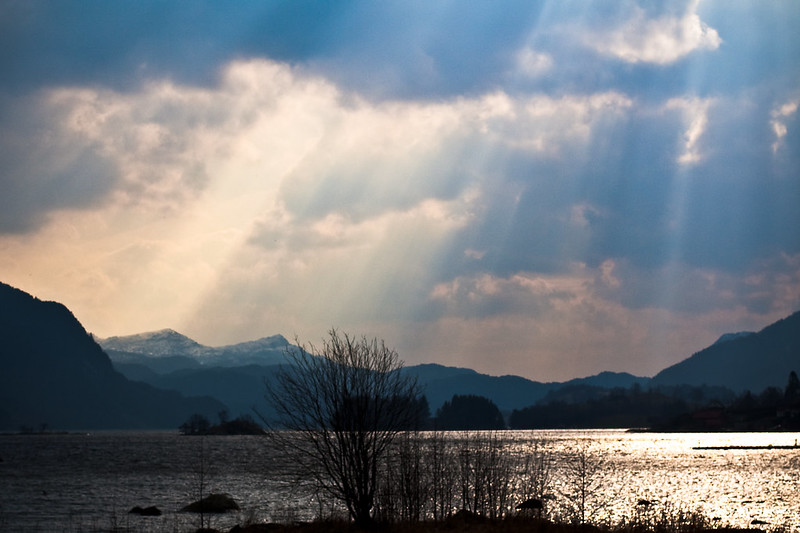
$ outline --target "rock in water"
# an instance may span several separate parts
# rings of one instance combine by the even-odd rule
[[[241,510],[238,505],[228,494],[212,494],[202,499],[194,502],[182,508],[181,512],[208,513],[223,513],[234,510]]]
[[[138,506],[134,506],[129,512],[129,514],[135,514],[143,516],[161,516],[162,512],[155,506],[151,506],[144,508]]]

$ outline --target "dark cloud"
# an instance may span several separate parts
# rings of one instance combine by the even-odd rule
[[[701,268],[676,262],[656,268],[639,268],[626,261],[614,261],[612,273],[617,284],[609,284],[598,275],[592,285],[593,291],[602,299],[617,302],[629,309],[663,308],[691,316],[698,316],[722,309],[742,308],[755,315],[763,315],[797,307],[797,284],[800,274],[798,256],[777,255],[768,259],[752,261],[750,270],[743,273],[733,273],[707,268]]]
[[[426,3],[349,1],[330,3],[304,1],[224,4],[216,2],[173,2],[145,1],[127,5],[93,0],[85,1],[4,3],[0,20],[0,71],[4,72],[0,86],[8,90],[26,90],[38,86],[81,84],[100,84],[120,90],[137,86],[142,80],[166,76],[182,83],[213,84],[221,66],[233,59],[245,57],[266,57],[298,64],[314,65],[343,86],[374,95],[437,93],[487,88],[507,66],[509,52],[515,49],[538,8],[521,1],[500,10],[489,5],[469,8]]]
[[[321,72],[341,88],[376,97],[438,98],[481,93],[502,85],[512,96],[535,90],[558,94],[616,90],[636,99],[637,108],[651,110],[598,128],[584,154],[565,153],[561,162],[494,147],[493,164],[478,170],[492,175],[475,177],[468,155],[481,143],[458,138],[459,146],[443,147],[441,158],[407,176],[354,160],[314,177],[313,191],[289,188],[283,194],[288,206],[299,218],[318,218],[340,211],[358,222],[390,208],[403,210],[426,198],[452,199],[477,180],[492,190],[479,223],[463,231],[453,256],[468,248],[485,251],[481,261],[453,261],[457,268],[487,268],[501,276],[521,270],[557,272],[576,260],[595,266],[612,256],[643,268],[657,268],[675,260],[702,267],[743,270],[757,258],[782,251],[794,254],[800,246],[797,179],[798,147],[795,117],[779,153],[773,154],[769,112],[792,94],[800,79],[800,40],[791,37],[800,11],[796,3],[778,2],[757,6],[704,3],[699,8],[703,22],[718,31],[723,41],[718,50],[698,50],[667,64],[631,63],[603,56],[581,37],[621,27],[639,12],[650,18],[685,16],[689,2],[535,3],[448,5],[424,2],[291,2],[223,4],[143,1],[132,4],[69,1],[5,3],[0,9],[0,88],[13,92],[41,86],[100,84],[124,91],[138,87],[142,81],[167,77],[179,83],[215,85],[222,66],[235,58],[265,56]],[[114,172],[92,146],[68,137],[44,144],[46,125],[5,111],[3,151],[6,231],[31,227],[47,209],[85,205],[106,194],[114,182]],[[719,99],[698,144],[703,160],[683,168],[678,162],[687,126],[679,114],[657,111],[671,96]],[[515,72],[517,55],[524,46],[552,57],[552,66],[545,74],[528,79]],[[583,205],[589,208],[584,226],[570,224],[573,208]],[[157,110],[158,120],[169,121],[170,110]],[[375,171],[388,173],[389,179],[370,179]]]
[[[471,226],[463,230],[450,250],[441,279],[486,272],[505,277],[518,272],[566,273],[576,261],[596,268],[608,259],[619,260],[643,271],[657,271],[679,263],[689,269],[711,269],[732,274],[746,274],[762,261],[779,254],[800,254],[800,182],[795,170],[800,163],[796,117],[788,119],[788,132],[779,148],[773,154],[775,135],[770,126],[771,111],[783,104],[783,98],[759,101],[718,99],[708,105],[706,125],[695,146],[699,161],[680,163],[692,117],[686,119],[682,110],[642,106],[627,119],[610,123],[595,132],[585,155],[569,154],[555,162],[524,153],[497,153],[490,163],[483,209]],[[469,249],[481,251],[480,259],[465,259],[464,251]],[[703,292],[686,290],[687,300]],[[644,298],[653,303],[655,296]]]
[[[709,114],[709,128],[704,134],[704,149],[708,154],[707,158],[692,168],[682,177],[686,182],[683,198],[685,216],[678,237],[682,243],[683,260],[691,264],[737,272],[746,271],[754,262],[781,252],[791,254],[800,253],[800,179],[796,172],[800,159],[800,146],[797,142],[797,132],[793,131],[779,151],[773,154],[772,147],[775,137],[769,124],[771,110],[783,102],[751,102],[741,111],[734,100],[713,108]]]
[[[222,65],[235,58],[252,55],[269,55],[281,59],[298,59],[323,49],[322,38],[328,19],[336,15],[334,6],[305,2],[267,3],[240,3],[235,6],[211,2],[174,2],[145,1],[128,4],[69,0],[65,2],[13,2],[3,4],[0,20],[0,41],[3,51],[0,69],[9,75],[3,77],[2,87],[27,89],[37,86],[98,84],[119,90],[134,89],[144,80],[167,77],[177,82],[197,84],[213,84]]]
[[[701,96],[739,89],[766,79],[799,80],[794,58],[800,56],[800,42],[792,38],[798,5],[781,1],[761,5],[714,3],[698,6],[705,23],[719,31],[724,43],[716,51],[699,50],[669,64],[631,63],[599,55],[583,38],[613,28],[621,28],[640,11],[649,18],[685,16],[688,2],[505,2],[502,7],[484,3],[372,2],[360,0],[326,3],[303,0],[280,2],[161,2],[153,0],[121,4],[97,0],[61,2],[5,2],[0,10],[0,90],[26,91],[36,87],[60,85],[99,85],[131,91],[147,80],[167,77],[177,82],[208,86],[216,83],[222,66],[234,59],[264,57],[312,69],[346,89],[373,98],[440,98],[456,95],[479,94],[503,85],[510,91],[543,91],[553,94],[619,89],[642,98],[662,98],[690,90]],[[517,56],[524,46],[552,57],[552,69],[530,79],[517,72]]]
[[[506,154],[491,161],[492,177],[487,185],[486,205],[478,223],[463,232],[461,246],[486,252],[480,261],[467,262],[466,268],[487,269],[500,276],[507,276],[519,271],[564,272],[575,262],[583,262],[595,267],[610,257],[628,258],[638,264],[662,264],[669,259],[669,236],[670,194],[677,156],[676,146],[684,127],[679,121],[652,117],[640,120],[635,118],[614,122],[596,131],[585,154],[567,154],[560,160],[546,160],[527,153]]]
[[[93,143],[68,135],[63,135],[58,126],[53,123],[53,116],[37,106],[34,99],[0,104],[0,193],[0,233],[24,233],[35,230],[47,217],[50,211],[58,209],[87,207],[95,204],[106,196],[116,183],[118,174],[114,164],[99,155]]]

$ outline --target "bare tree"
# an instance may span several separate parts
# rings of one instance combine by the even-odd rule
[[[520,461],[519,467],[517,491],[520,497],[519,504],[524,501],[539,500],[535,507],[530,507],[535,510],[538,517],[547,516],[547,501],[550,496],[552,477],[553,461],[552,454],[544,440],[536,438],[527,449]]]
[[[276,420],[265,420],[273,430],[269,433],[307,477],[315,482],[320,488],[341,501],[356,524],[367,525],[372,522],[372,511],[379,482],[381,461],[395,437],[402,431],[413,428],[418,419],[419,391],[416,380],[401,371],[402,365],[396,352],[377,339],[357,338],[332,330],[319,351],[312,345],[301,345],[299,350],[287,350],[288,364],[283,365],[273,381],[267,383],[267,398],[276,412]]]
[[[426,469],[426,480],[429,484],[430,502],[432,509],[431,514],[435,520],[442,520],[450,516],[453,511],[457,485],[457,462],[448,438],[443,432],[435,431],[429,436],[427,452],[424,462]]]
[[[509,508],[514,472],[514,461],[506,446],[503,434],[495,431],[487,432],[465,432],[457,445],[459,483],[462,509],[493,519],[504,517]]]
[[[564,459],[562,466],[563,484],[561,490],[562,496],[566,498],[568,516],[571,522],[582,525],[594,520],[606,504],[599,496],[603,482],[603,471],[606,465],[603,456],[591,449],[592,442],[585,439],[577,440],[575,447]]]

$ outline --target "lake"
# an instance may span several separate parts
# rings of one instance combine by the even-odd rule
[[[0,531],[107,531],[118,527],[135,531],[189,531],[199,526],[198,516],[176,512],[199,496],[201,461],[202,456],[204,493],[223,492],[232,495],[243,511],[212,518],[212,526],[222,529],[250,520],[284,521],[313,518],[324,504],[287,473],[290,466],[272,452],[266,438],[245,436],[187,437],[169,432],[99,432],[87,434],[0,435]],[[512,431],[500,433],[504,452],[522,458],[535,448],[551,460],[551,512],[558,514],[565,489],[564,460],[579,449],[590,451],[598,469],[592,472],[592,497],[603,519],[613,521],[642,513],[641,499],[651,503],[647,512],[658,513],[660,509],[698,511],[721,524],[750,528],[754,520],[800,532],[800,450],[777,448],[797,444],[799,433],[732,433],[692,434],[630,433],[620,430],[591,430],[587,431]],[[155,505],[165,513],[158,517],[143,517],[127,514],[132,507]],[[740,449],[695,449],[699,447],[770,446],[774,448]],[[446,436],[454,441],[465,438],[463,433],[451,433]],[[511,494],[512,507],[523,496]]]

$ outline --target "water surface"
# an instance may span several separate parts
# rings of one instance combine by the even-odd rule
[[[250,520],[311,519],[319,510],[320,501],[286,474],[290,465],[278,459],[265,438],[248,436],[185,437],[171,432],[130,433],[104,432],[66,435],[0,435],[0,529],[11,531],[100,531],[120,527],[138,531],[188,531],[199,526],[199,517],[176,512],[199,496],[201,473],[204,492],[227,492],[242,506],[241,512],[213,518],[213,525],[221,529]],[[786,526],[791,530],[800,531],[800,450],[770,449],[698,450],[694,447],[723,446],[776,446],[796,444],[798,433],[659,434],[604,430],[587,431],[525,431],[503,432],[503,442],[508,453],[525,455],[536,442],[553,460],[553,493],[558,493],[560,460],[579,448],[590,450],[594,457],[602,458],[592,497],[602,504],[606,520],[629,518],[641,510],[638,500],[652,501],[654,513],[660,508],[698,510],[721,523],[748,528],[754,520],[768,523],[768,527]],[[158,506],[165,514],[160,517],[140,517],[126,513],[135,506]],[[453,440],[464,435],[452,433]]]

